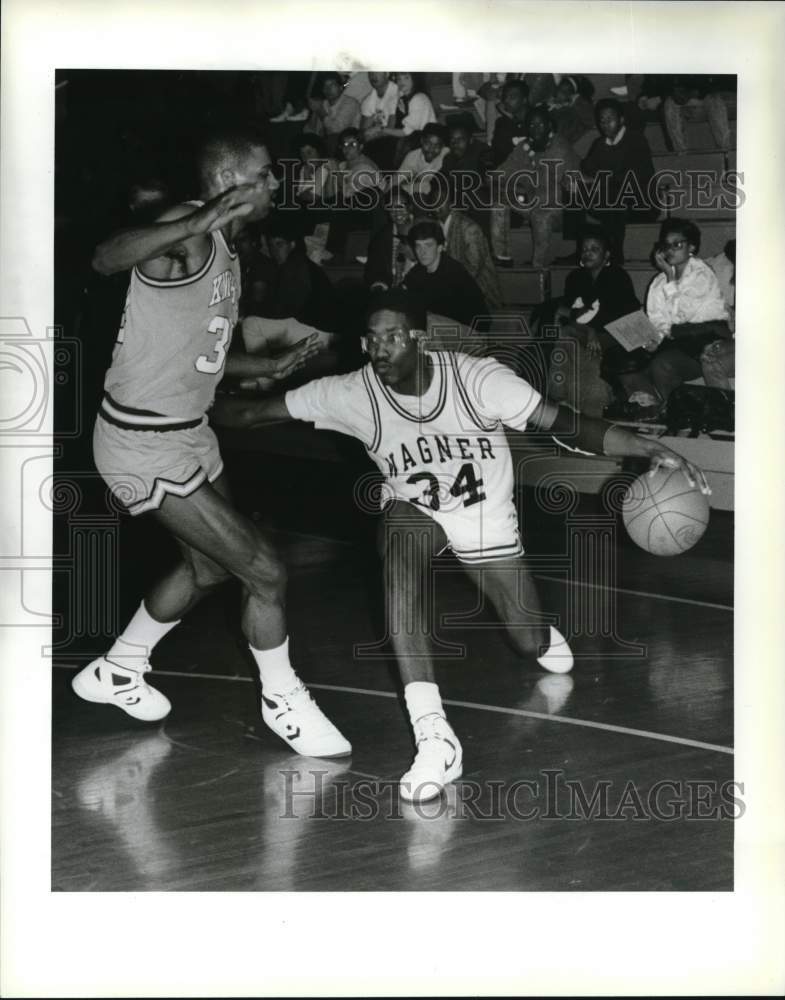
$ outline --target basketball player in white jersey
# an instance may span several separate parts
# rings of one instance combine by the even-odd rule
[[[298,343],[278,360],[228,352],[240,299],[240,267],[233,241],[246,222],[267,216],[277,184],[264,143],[251,133],[228,132],[214,135],[201,149],[199,165],[204,201],[182,204],[167,210],[155,224],[119,233],[97,248],[93,265],[104,274],[132,268],[128,297],[94,433],[94,455],[98,470],[132,515],[148,512],[175,536],[183,561],[152,589],[112,648],[77,674],[72,683],[76,693],[88,701],[115,705],[137,719],[152,721],[165,717],[172,708],[167,698],[144,681],[151,650],[202,597],[233,575],[244,585],[242,628],[261,674],[263,719],[293,750],[308,756],[342,756],[352,751],[349,743],[321,712],[290,665],[284,610],[284,571],[269,540],[231,505],[216,439],[204,416],[213,403],[216,386],[225,373],[259,379],[267,388],[299,366],[313,352],[318,332]]]
[[[363,346],[371,363],[351,374],[321,378],[281,395],[261,400],[225,400],[216,415],[219,422],[246,427],[291,417],[359,438],[385,477],[385,544],[387,625],[397,658],[417,746],[413,765],[400,780],[402,799],[421,802],[434,797],[462,773],[462,749],[447,720],[434,677],[427,617],[432,555],[451,548],[469,575],[489,597],[521,654],[538,656],[540,666],[560,674],[571,670],[574,660],[566,640],[555,628],[539,625],[539,601],[525,566],[514,501],[512,461],[503,426],[570,434],[574,415],[543,399],[530,385],[492,358],[475,358],[465,354],[423,350],[423,318],[415,314],[405,291],[384,292],[371,303]],[[612,456],[647,456],[654,466],[681,467],[692,483],[709,492],[702,473],[657,441],[637,436],[598,419],[582,418],[574,445],[579,449]]]

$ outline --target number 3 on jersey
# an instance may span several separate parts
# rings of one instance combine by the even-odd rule
[[[231,325],[227,317],[215,316],[208,327],[208,332],[215,335],[219,338],[214,346],[212,356],[200,355],[195,362],[195,368],[200,372],[208,374],[215,374],[220,371],[224,363],[231,330]]]

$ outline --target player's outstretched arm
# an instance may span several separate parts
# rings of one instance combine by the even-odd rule
[[[283,380],[302,367],[308,359],[320,351],[319,331],[315,331],[273,358],[265,355],[250,354],[240,351],[231,353],[227,356],[225,371],[226,375],[243,379],[239,386],[244,389],[267,391],[274,387],[276,382]]]
[[[248,429],[286,420],[294,419],[286,406],[284,393],[259,399],[246,399],[218,395],[210,412],[211,422],[219,426]]]
[[[529,426],[552,433],[557,439],[560,434],[570,434],[572,446],[578,449],[611,457],[637,457],[648,458],[651,464],[650,475],[661,467],[681,468],[691,486],[698,486],[702,494],[709,495],[711,491],[704,474],[701,470],[656,439],[649,438],[637,435],[601,419],[578,414],[578,428],[576,434],[573,429],[576,414],[568,409],[543,400],[529,421]]]
[[[199,208],[186,204],[174,206],[164,212],[158,221],[146,226],[121,230],[97,246],[92,259],[92,267],[101,274],[110,274],[130,269],[140,263],[161,257],[183,244],[192,252],[198,252],[197,244],[207,233],[223,227],[236,218],[249,214],[254,207],[247,199],[254,185],[242,185],[228,191]]]

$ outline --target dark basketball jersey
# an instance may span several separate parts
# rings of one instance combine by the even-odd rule
[[[240,269],[238,257],[228,247],[219,231],[210,235],[211,248],[207,259],[199,272],[186,278],[161,280],[150,278],[134,268],[112,362],[104,383],[105,395],[101,408],[102,416],[116,423],[156,429],[198,422],[212,404],[217,384],[221,378],[234,327],[237,321],[240,292]]]

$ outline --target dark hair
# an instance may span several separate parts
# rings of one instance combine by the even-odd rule
[[[545,119],[551,132],[556,132],[556,125],[552,116],[546,105],[542,104],[538,104],[528,110],[525,120],[525,128],[528,133],[532,119],[537,115]]]
[[[416,72],[398,71],[401,72],[406,72],[412,79],[412,92],[404,98],[408,100],[417,93],[422,93],[428,96],[428,89],[426,83],[426,73]],[[398,74],[396,72],[396,84]]]
[[[596,103],[595,108],[595,122],[599,128],[600,114],[605,110],[613,110],[620,119],[624,119],[624,109],[622,104],[617,100],[613,98],[603,98]]]
[[[674,217],[665,220],[661,225],[658,238],[658,242],[661,246],[668,235],[675,234],[683,236],[687,242],[695,247],[695,253],[698,253],[700,249],[701,237],[700,228],[690,220]]]
[[[211,181],[215,173],[226,166],[230,166],[249,154],[254,148],[266,148],[267,143],[263,135],[254,125],[238,125],[216,130],[203,140],[198,149],[197,156],[198,171],[203,187]]]
[[[389,290],[379,291],[371,293],[365,313],[364,329],[367,327],[372,316],[379,311],[386,310],[403,314],[411,329],[427,329],[427,317],[424,309],[405,288],[395,288]]]
[[[308,132],[303,132],[295,139],[295,148],[298,152],[302,150],[304,146],[308,145],[313,147],[317,152],[320,158],[326,158],[326,148],[325,143],[322,137],[314,133]]]
[[[343,79],[339,73],[335,71],[324,73],[321,83],[321,88],[323,89],[325,84],[331,80],[337,82],[340,88],[343,89],[345,85]]]
[[[410,229],[408,235],[409,244],[413,248],[417,240],[434,239],[442,246],[445,242],[444,231],[439,223],[428,219],[423,219],[414,223]]]
[[[442,144],[446,144],[448,140],[448,131],[443,125],[433,122],[425,125],[421,133],[421,137],[430,136],[432,135],[441,140]]]
[[[502,101],[510,90],[514,89],[518,89],[526,99],[529,95],[529,86],[522,80],[509,80],[504,83],[502,87],[501,94]]]
[[[601,243],[607,252],[612,252],[611,242],[608,233],[602,228],[598,226],[590,226],[583,229],[579,235],[578,244],[581,248],[585,240],[589,239],[593,239]]]
[[[357,127],[347,127],[339,133],[337,141],[339,148],[346,139],[353,138],[357,139],[361,145],[362,143],[362,133]]]

